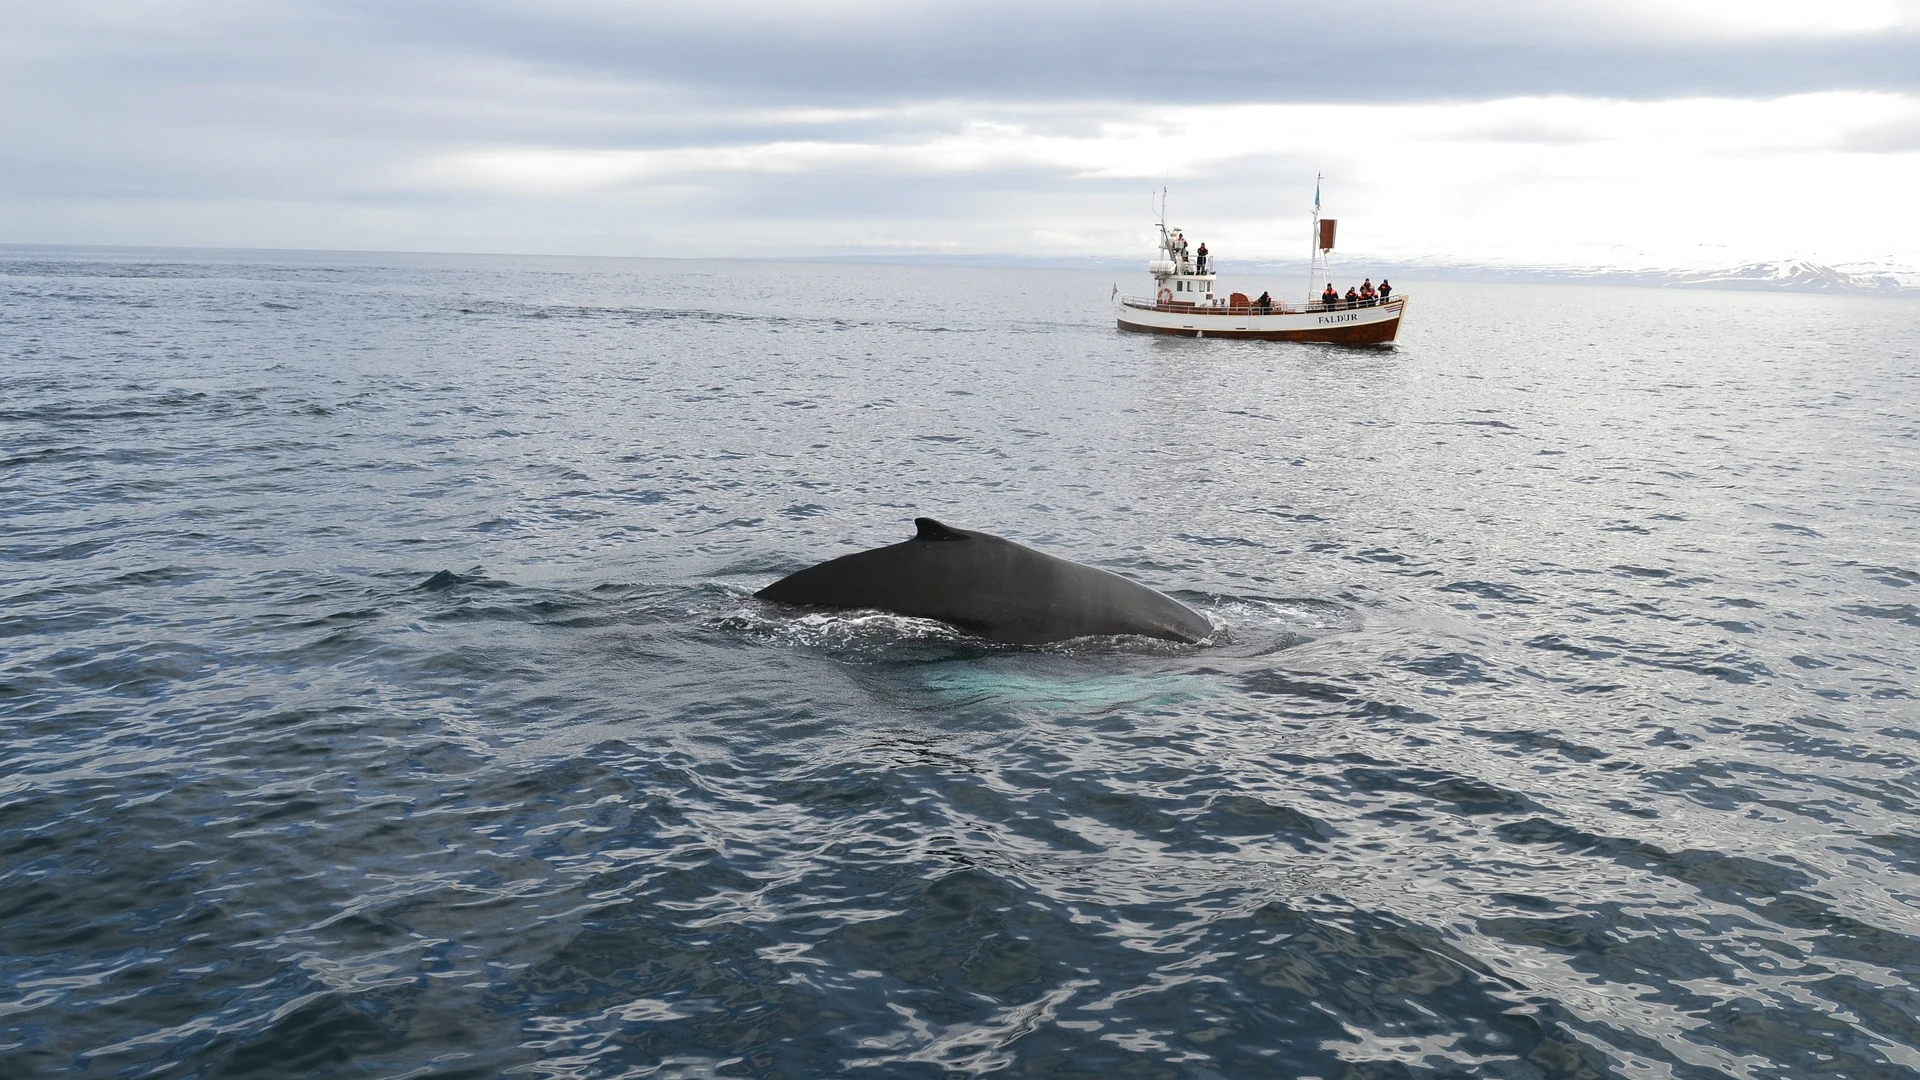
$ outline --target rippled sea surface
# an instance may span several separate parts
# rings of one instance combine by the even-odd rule
[[[1394,350],[1158,339],[1112,329],[1109,274],[968,268],[7,249],[0,268],[0,1075],[151,1077],[332,1076],[1883,1077],[1920,1075],[1920,303],[1897,300],[1404,282],[1410,321]],[[1015,649],[901,617],[770,608],[750,593],[808,563],[907,538],[916,514],[995,533],[1168,590],[1218,627],[1203,647],[1111,639]]]

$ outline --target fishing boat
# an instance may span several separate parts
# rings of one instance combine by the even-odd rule
[[[1191,251],[1182,230],[1166,226],[1164,190],[1159,218],[1159,248],[1148,268],[1156,287],[1152,297],[1116,296],[1118,325],[1121,330],[1189,336],[1313,342],[1346,345],[1376,345],[1394,342],[1408,299],[1395,293],[1386,299],[1324,300],[1312,288],[1327,270],[1337,228],[1336,219],[1320,217],[1319,188],[1316,184],[1308,292],[1305,303],[1289,304],[1271,300],[1265,292],[1258,301],[1241,292],[1217,294],[1215,266],[1201,254]]]

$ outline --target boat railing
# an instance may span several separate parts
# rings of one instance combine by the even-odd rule
[[[1343,299],[1330,304],[1317,301],[1304,304],[1289,304],[1274,302],[1269,306],[1254,304],[1207,304],[1188,301],[1161,302],[1152,297],[1123,296],[1119,299],[1125,306],[1162,312],[1226,315],[1304,314],[1355,310],[1398,305],[1404,301],[1404,294],[1398,294],[1388,299],[1361,300],[1350,302]]]

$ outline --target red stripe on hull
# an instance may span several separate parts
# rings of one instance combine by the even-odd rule
[[[1365,345],[1393,343],[1401,319],[1397,318],[1359,325],[1293,330],[1253,330],[1159,327],[1130,323],[1123,319],[1118,320],[1119,329],[1128,331],[1182,336],[1324,343],[1346,345]]]

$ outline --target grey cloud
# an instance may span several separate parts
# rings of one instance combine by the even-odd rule
[[[884,166],[825,167],[804,175],[749,174],[674,180],[674,211],[649,210],[647,187],[528,199],[452,191],[425,200],[393,170],[437,153],[506,146],[630,150],[808,140],[883,144],[927,140],[974,118],[1030,117],[1035,133],[1085,134],[1154,106],[1252,102],[1422,103],[1550,94],[1646,99],[1707,94],[1753,98],[1832,89],[1920,90],[1920,39],[1911,34],[1753,39],[1673,36],[1559,15],[1556,6],[1482,2],[1444,6],[1373,0],[1328,13],[1318,4],[1265,9],[1253,16],[1181,22],[1143,1],[835,4],[798,14],[785,5],[592,3],[587,0],[252,0],[179,0],[166,4],[0,5],[0,239],[132,236],[321,244],[436,245],[510,248],[522,235],[579,236],[569,249],[620,251],[697,210],[701,220],[925,222],[970,238],[1005,205],[1062,207],[1059,217],[1132,223],[1149,184],[1077,176],[1071,168],[973,169],[964,176],[886,174]],[[1340,162],[1244,159],[1175,182],[1188,204],[1245,207],[1310,189],[1312,169],[1340,172]],[[1892,126],[1859,149],[1912,149],[1914,129]],[[1578,132],[1506,129],[1483,137],[1563,142]],[[798,107],[873,112],[796,121],[768,113]],[[168,234],[166,200],[200,216]],[[71,228],[39,224],[63,205]]]
[[[1426,101],[1550,94],[1646,99],[1699,95],[1766,97],[1821,90],[1904,90],[1920,86],[1920,36],[1910,32],[1872,35],[1741,38],[1635,36],[1618,26],[1556,19],[1509,4],[1431,4],[1293,5],[1266,16],[1173,19],[1164,4],[1128,0],[1099,4],[973,3],[887,9],[884,19],[863,8],[831,8],[798,20],[722,7],[709,16],[622,19],[601,5],[557,4],[543,7],[436,0],[397,8],[362,8],[369,21],[385,21],[391,32],[541,65],[668,80],[718,96],[771,101],[850,102],[958,97],[1010,100],[1109,100],[1159,104],[1255,101]]]
[[[1767,39],[1661,38],[1554,15],[1555,5],[1367,3],[1363,14],[1298,4],[1239,19],[1167,20],[1161,3],[942,3],[875,6],[628,5],[574,1],[453,0],[225,3],[185,0],[162,8],[18,6],[0,18],[0,90],[14,106],[0,116],[0,173],[32,186],[94,185],[99,191],[295,182],[305,191],[351,183],[396,156],[483,145],[643,149],[804,139],[880,142],[944,129],[940,102],[1049,107],[1051,124],[1086,126],[1126,118],[1126,106],[1258,101],[1416,102],[1552,94],[1648,99],[1679,95],[1775,96],[1804,90],[1920,88],[1920,39],[1909,35]],[[800,107],[884,108],[880,115],[800,123],[764,117],[763,110]],[[1567,139],[1570,133],[1506,133],[1495,138]],[[929,102],[933,116],[904,116],[896,107]]]
[[[139,21],[47,13],[0,16],[0,37],[14,39],[16,61],[125,90],[181,83],[234,92],[303,90],[331,101],[368,93],[446,99],[445,122],[458,129],[494,118],[509,127],[537,120],[531,109],[509,117],[483,109],[491,81],[531,94],[542,77],[573,86],[572,106],[601,103],[591,116],[560,110],[545,119],[561,132],[621,115],[644,129],[665,127],[685,105],[858,105],[961,98],[977,101],[1100,101],[1160,104],[1278,101],[1410,102],[1553,94],[1640,99],[1703,95],[1764,98],[1820,90],[1920,89],[1920,34],[1752,37],[1681,36],[1563,12],[1554,5],[1472,2],[1443,5],[1377,0],[1358,5],[1287,4],[1198,19],[1171,19],[1159,0],[791,5],[620,5],[582,0],[267,1],[243,6],[190,1],[166,6],[167,19]]]

